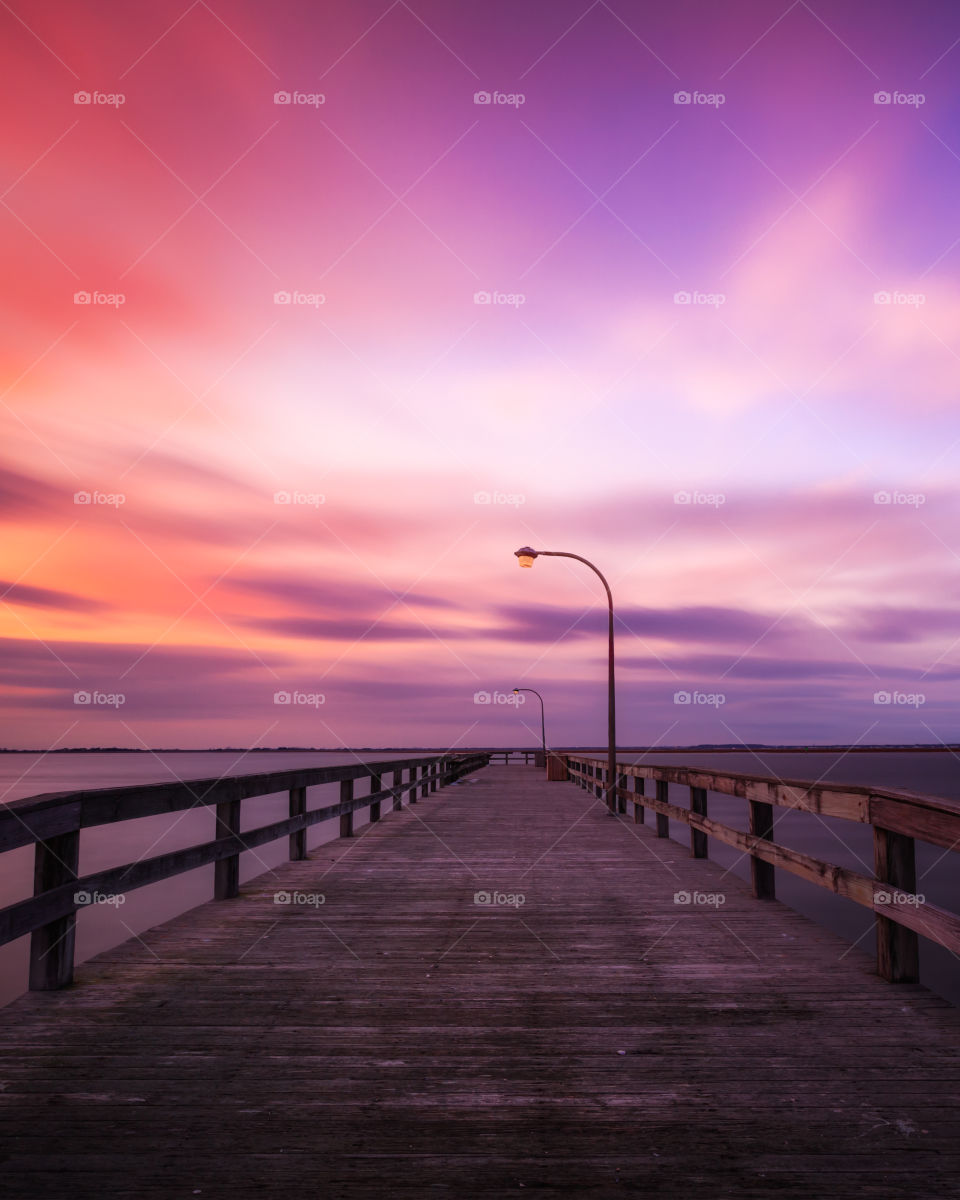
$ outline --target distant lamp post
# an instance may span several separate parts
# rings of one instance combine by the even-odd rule
[[[538,697],[540,702],[541,712],[541,734],[542,752],[544,756],[544,766],[546,761],[546,751],[544,705],[542,696],[535,689],[529,688],[514,688],[512,693],[517,694],[524,692],[530,692]]]
[[[535,559],[540,556],[555,556],[572,558],[588,566],[600,579],[605,589],[608,601],[608,732],[607,780],[605,792],[606,803],[611,814],[616,814],[618,806],[616,790],[618,781],[616,760],[614,637],[614,615],[612,593],[605,577],[595,565],[587,559],[575,553],[540,550],[524,547],[515,552],[521,568],[532,568]]]

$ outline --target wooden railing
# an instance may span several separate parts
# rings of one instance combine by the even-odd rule
[[[405,795],[411,803],[487,764],[488,754],[479,753],[424,757],[230,777],[37,795],[0,807],[0,853],[30,844],[35,845],[34,896],[0,909],[0,946],[31,933],[29,986],[33,991],[63,987],[73,979],[76,911],[84,904],[76,896],[121,894],[211,863],[215,864],[214,899],[223,900],[238,896],[240,853],[288,836],[290,860],[301,860],[307,857],[306,830],[315,823],[339,817],[341,838],[353,836],[355,811],[369,807],[371,823],[380,820],[382,803],[392,801],[394,811],[401,809]],[[78,875],[81,829],[201,807],[216,808],[216,840],[82,876]],[[288,791],[289,818],[240,832],[242,800]],[[339,802],[316,809],[306,808],[308,787],[339,782]],[[369,779],[369,793],[356,797],[355,784],[360,779]],[[381,779],[391,773],[391,787],[383,788]]]
[[[527,765],[542,765],[543,751],[534,749],[497,749],[487,752],[491,762],[502,762],[507,766],[513,761]]]
[[[960,917],[917,896],[915,838],[950,851],[960,848],[960,804],[938,797],[864,786],[784,780],[680,766],[672,767],[617,763],[617,808],[623,814],[632,802],[635,822],[643,822],[646,808],[656,814],[657,837],[668,838],[670,818],[690,826],[692,856],[705,859],[709,837],[749,853],[753,894],[760,899],[775,899],[775,868],[780,868],[873,910],[876,916],[878,973],[889,981],[917,982],[919,973],[918,933],[960,956]],[[833,817],[872,826],[874,845],[874,876],[868,876],[783,846],[774,839],[774,807]],[[712,792],[740,797],[749,802],[749,833],[708,818],[708,794]],[[601,798],[605,789],[606,759],[566,755],[567,772],[572,779]],[[669,784],[689,787],[689,808],[668,802]],[[645,780],[655,783],[654,795],[645,794]]]

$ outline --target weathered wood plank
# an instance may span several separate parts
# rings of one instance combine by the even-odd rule
[[[878,972],[882,977],[892,982],[916,982],[919,978],[919,945],[916,931],[895,920],[888,915],[895,905],[900,890],[911,895],[916,892],[915,846],[912,838],[880,828],[874,828],[875,876],[880,885],[891,884],[891,895],[878,891],[875,895]],[[883,904],[883,908],[878,907],[877,900]]]
[[[704,831],[691,824],[691,852],[694,858],[708,858],[708,838]],[[706,789],[695,787],[690,787],[690,806],[691,812],[706,817],[708,812],[708,802]]]
[[[289,834],[289,856],[291,861],[299,861],[307,858],[306,826],[302,827]],[[289,814],[292,821],[306,813],[306,788],[302,787],[289,789]]]
[[[34,929],[31,940],[29,974],[29,982],[31,990],[45,990],[63,987],[72,982],[74,969],[75,913],[71,910]],[[66,889],[76,888],[79,860],[79,830],[58,834],[36,844],[34,871],[34,891],[37,896],[59,887]]]
[[[754,896],[759,899],[768,900],[775,899],[775,871],[773,863],[754,852],[751,856],[751,881]],[[753,800],[749,802],[749,832],[755,838],[773,842],[774,826],[773,806],[768,803]]]

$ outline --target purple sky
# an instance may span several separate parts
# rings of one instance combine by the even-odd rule
[[[497,700],[518,685],[544,692],[552,741],[598,743],[605,733],[605,608],[598,581],[578,563],[546,558],[521,573],[512,552],[524,544],[585,554],[609,575],[618,608],[619,730],[622,743],[958,741],[960,373],[960,8],[950,3],[461,3],[388,3],[73,4],[42,2],[0,9],[5,111],[18,115],[5,136],[0,207],[4,260],[0,470],[3,738],[11,746],[531,744],[540,728],[532,707]]]

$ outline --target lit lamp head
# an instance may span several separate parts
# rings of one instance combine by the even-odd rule
[[[538,555],[538,552],[529,547],[525,547],[516,551],[515,554],[518,559],[521,568],[532,568],[534,560]]]

